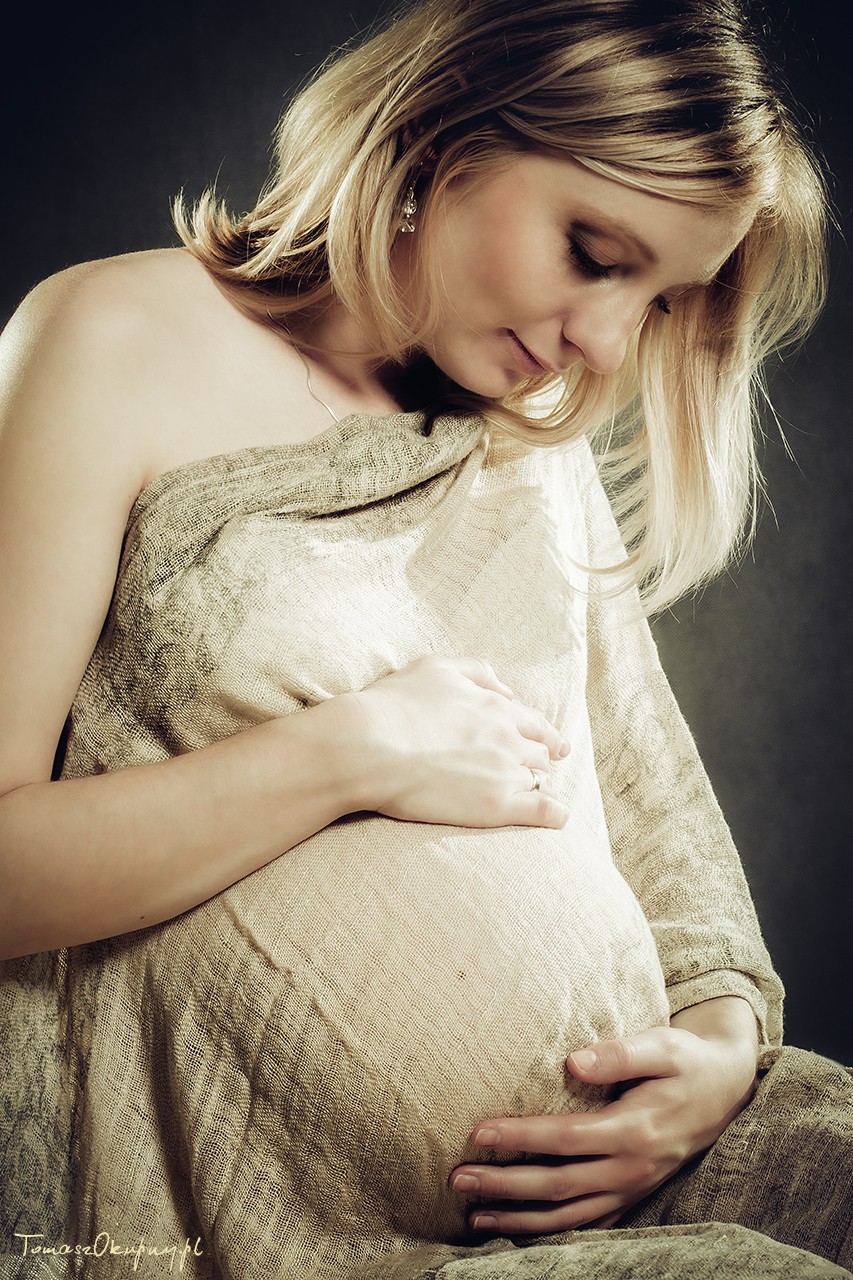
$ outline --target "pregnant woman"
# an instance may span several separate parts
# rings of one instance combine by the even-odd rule
[[[841,1165],[842,1129],[817,1128],[822,1097],[842,1116],[841,1070],[779,1052],[781,995],[730,838],[663,676],[643,617],[720,570],[739,543],[757,487],[751,404],[764,356],[809,327],[822,296],[824,205],[820,178],[735,4],[606,0],[429,0],[329,64],[296,99],[280,124],[276,168],[254,210],[234,218],[212,196],[174,213],[183,246],[78,266],[44,282],[23,302],[3,337],[0,460],[0,835],[3,1034],[11,1065],[4,1086],[3,1262],[13,1274],[124,1275],[135,1263],[212,1280],[293,1277],[519,1275],[751,1274],[844,1275],[843,1208],[809,1191],[813,1150]],[[795,1113],[800,1167],[771,1131],[800,1088],[812,1102]],[[773,1198],[756,1190],[771,1168]]]

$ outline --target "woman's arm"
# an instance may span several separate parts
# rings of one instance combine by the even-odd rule
[[[530,790],[531,767],[547,777],[550,759],[565,753],[558,734],[540,715],[512,702],[488,665],[477,659],[421,659],[358,693],[337,697],[303,712],[273,720],[179,758],[88,778],[23,783],[0,797],[0,874],[7,889],[0,904],[1,955],[9,957],[124,933],[169,919],[211,897],[346,813],[368,809],[406,820],[489,827],[511,825],[563,826],[568,814],[548,792]]]
[[[399,818],[488,826],[516,823],[561,826],[568,814],[547,792],[548,762],[562,751],[558,734],[541,716],[516,703],[488,666],[475,659],[423,660],[365,690],[259,726],[187,756],[94,777],[50,782],[56,743],[110,605],[129,508],[156,464],[149,385],[158,382],[158,346],[149,340],[150,323],[116,287],[117,275],[94,265],[45,282],[22,306],[0,341],[0,882],[0,955],[9,956],[88,941],[157,923],[200,903],[349,811],[371,808]],[[547,785],[532,793],[530,767],[541,770]]]
[[[588,703],[604,804],[615,861],[641,903],[654,934],[670,998],[670,1025],[590,1046],[566,1060],[570,1074],[590,1083],[622,1085],[618,1098],[595,1114],[483,1120],[471,1140],[499,1155],[501,1149],[549,1155],[547,1165],[459,1166],[450,1181],[455,1191],[487,1199],[470,1214],[482,1229],[510,1233],[551,1232],[593,1223],[609,1225],[716,1138],[752,1096],[759,1038],[777,1040],[781,1032],[781,986],[765,949],[742,867],[693,743],[667,683],[635,593],[606,599],[602,580],[593,584],[589,609]],[[586,492],[591,563],[602,565],[620,559],[621,545],[603,490],[590,466]],[[502,1200],[535,1201],[515,1207],[491,1203]]]
[[[635,591],[606,599],[608,578],[593,582],[589,611],[588,705],[595,747],[596,765],[614,860],[639,901],[653,932],[666,982],[671,1014],[720,996],[739,996],[751,1005],[764,1043],[779,1044],[782,1026],[782,987],[765,946],[742,864],[693,740],[662,669],[650,628],[642,617]],[[587,518],[593,563],[605,564],[621,557],[621,546],[607,499],[597,478],[591,478],[587,491]]]

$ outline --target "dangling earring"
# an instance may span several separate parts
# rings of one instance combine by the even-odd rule
[[[401,221],[399,227],[399,231],[405,233],[414,233],[416,229],[413,219],[418,207],[413,185],[410,184],[407,191],[405,201],[402,210]]]

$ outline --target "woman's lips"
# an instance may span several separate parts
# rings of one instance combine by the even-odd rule
[[[524,372],[534,376],[554,371],[533,355],[512,330],[507,330],[520,364]]]

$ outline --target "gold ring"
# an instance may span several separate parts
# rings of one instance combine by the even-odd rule
[[[528,766],[530,772],[532,776],[532,782],[530,790],[534,792],[541,790],[541,783],[542,779],[537,771]]]

